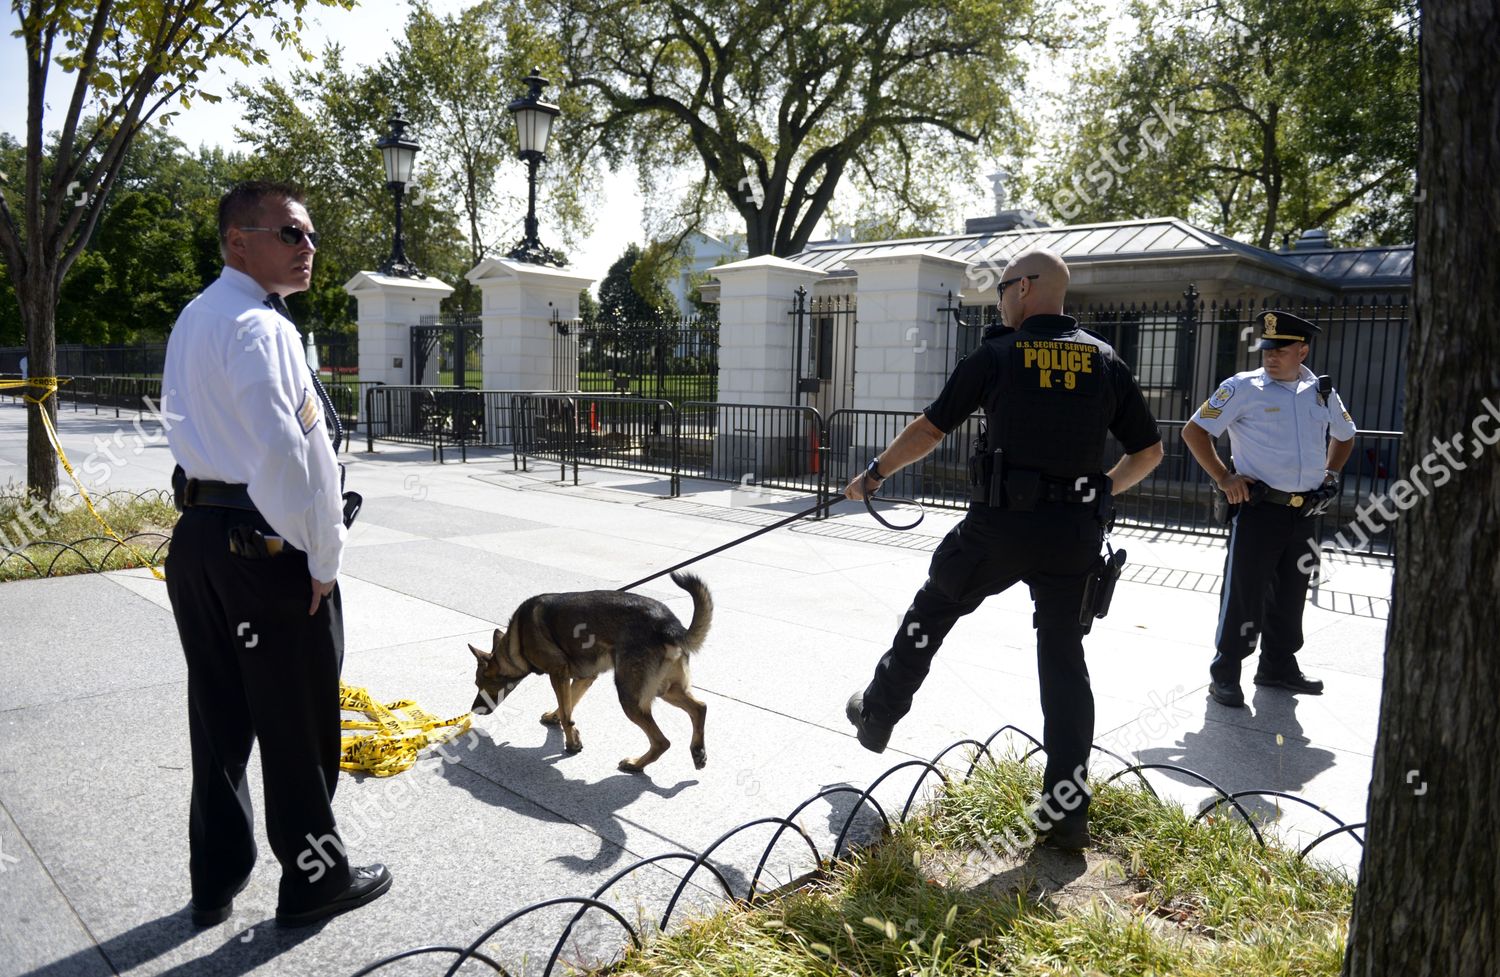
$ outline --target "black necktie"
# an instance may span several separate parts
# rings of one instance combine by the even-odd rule
[[[314,387],[318,394],[323,406],[324,416],[329,419],[327,429],[335,455],[340,449],[343,438],[342,427],[336,411],[329,395],[321,383],[316,371],[309,366],[309,370]],[[289,310],[279,293],[268,293],[265,304],[290,322],[292,322]]]

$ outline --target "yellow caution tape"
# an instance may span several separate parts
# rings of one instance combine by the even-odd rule
[[[442,721],[406,699],[383,705],[373,700],[366,689],[340,683],[340,708],[345,711],[363,713],[367,720],[344,718],[341,725],[344,731],[363,732],[367,735],[345,735],[341,737],[340,768],[345,771],[370,773],[378,777],[388,777],[409,769],[416,763],[423,749],[450,741],[468,731],[472,721],[471,713]]]
[[[40,397],[34,397],[30,395],[23,395],[23,400],[29,403],[40,404],[55,391],[61,383],[71,382],[71,378],[41,377],[33,377],[28,379],[18,380],[0,380],[0,389],[9,389],[21,387],[37,387],[44,391]]]
[[[88,510],[108,535],[119,543],[141,564],[148,567],[157,579],[164,581],[165,577],[155,564],[116,533],[96,510],[83,484],[76,474],[61,445],[48,412],[40,406],[56,389],[59,383],[68,381],[50,377],[38,377],[23,381],[0,381],[0,389],[21,386],[38,386],[47,391],[39,397],[25,396],[25,401],[38,405],[38,413],[55,451],[65,470],[75,485]]]

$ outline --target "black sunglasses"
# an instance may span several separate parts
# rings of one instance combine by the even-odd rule
[[[1023,280],[1034,280],[1040,277],[1039,273],[1030,275],[1020,276],[1007,280],[1000,281],[997,286],[997,297],[1002,296],[1004,291],[1007,287]]]
[[[304,238],[314,247],[318,246],[319,234],[315,231],[305,231],[294,225],[286,225],[278,228],[240,226],[239,230],[250,232],[274,232],[282,243],[294,247],[300,245]]]

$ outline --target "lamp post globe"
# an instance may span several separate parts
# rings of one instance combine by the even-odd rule
[[[408,122],[395,115],[389,121],[390,132],[375,143],[382,153],[388,187],[392,192],[395,204],[395,227],[391,254],[379,269],[381,274],[394,277],[421,278],[425,277],[405,254],[403,236],[403,199],[405,186],[411,181],[415,157],[421,146],[405,134]]]
[[[560,113],[560,107],[542,100],[542,89],[550,83],[534,68],[524,81],[528,86],[527,94],[511,102],[507,108],[516,119],[518,136],[518,157],[527,163],[528,173],[529,203],[525,224],[525,236],[506,256],[511,259],[528,263],[561,266],[563,262],[558,254],[540,243],[536,213],[537,170],[544,159],[554,120]]]

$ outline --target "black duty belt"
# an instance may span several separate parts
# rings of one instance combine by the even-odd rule
[[[1300,508],[1309,501],[1312,492],[1289,493],[1266,486],[1263,495],[1255,501],[1271,503],[1296,508]]]
[[[174,492],[174,503],[180,511],[193,507],[215,507],[258,511],[250,497],[246,485],[208,480],[187,478],[179,466],[173,473],[172,483]]]

